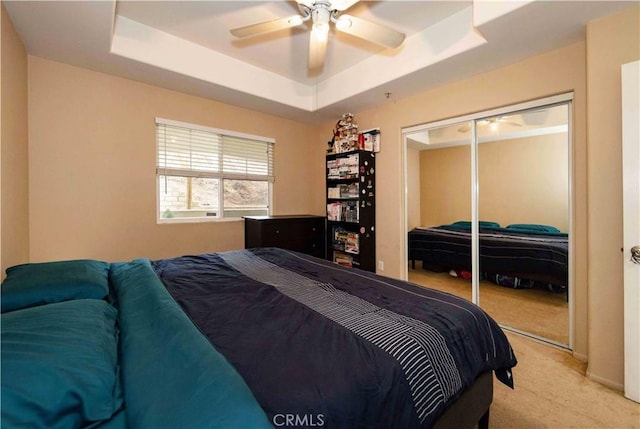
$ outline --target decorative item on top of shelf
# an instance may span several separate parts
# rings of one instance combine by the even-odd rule
[[[358,149],[358,126],[352,113],[345,113],[337,123],[334,129],[333,148],[335,153],[342,153],[352,151]]]
[[[327,154],[331,154],[335,153],[334,150],[334,138],[331,139],[333,140],[328,141],[327,144],[328,146],[326,152],[327,150]]]
[[[334,127],[332,140],[327,142],[328,147],[327,152],[328,154],[349,152],[357,150],[362,150],[372,152],[380,152],[380,129],[376,128],[360,132],[358,132],[358,126],[352,113],[345,113]]]
[[[359,145],[359,149],[372,152],[380,152],[380,129],[378,128],[369,130],[363,131],[359,134],[359,139],[358,141]]]

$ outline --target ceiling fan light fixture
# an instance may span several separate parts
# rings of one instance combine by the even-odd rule
[[[318,7],[312,11],[312,18],[313,22],[312,31],[312,36],[320,40],[325,40],[327,37],[329,31],[330,13],[328,9],[324,7]]]
[[[327,24],[314,24],[311,33],[311,37],[319,41],[324,41],[328,39],[329,25]]]
[[[329,24],[328,24],[324,22],[315,22],[317,23],[313,24],[312,31],[314,31],[317,33],[321,33],[325,35],[329,32]]]
[[[304,21],[303,17],[299,15],[294,15],[296,16],[292,16],[288,21],[292,26],[296,26],[302,24]]]
[[[351,20],[347,17],[340,17],[334,20],[336,27],[336,28],[342,31],[349,29],[353,24]]]

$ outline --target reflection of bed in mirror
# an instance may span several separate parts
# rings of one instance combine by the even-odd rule
[[[480,260],[481,276],[502,285],[516,288],[523,287],[541,287],[558,292],[566,292],[568,283],[568,235],[550,227],[528,224],[510,225],[504,228],[492,223],[481,223],[479,228]],[[471,231],[469,222],[454,222],[456,223],[435,227],[416,227],[408,233],[409,258],[414,269],[416,260],[421,261],[424,269],[441,272],[453,270],[471,272]]]
[[[407,278],[418,284],[439,289],[471,300],[491,312],[498,322],[516,330],[567,346],[569,341],[570,320],[569,316],[568,233],[570,229],[571,196],[570,169],[571,144],[569,104],[554,98],[496,110],[437,122],[409,129],[406,133],[406,225],[407,253],[413,264],[408,264]],[[472,276],[471,229],[439,227],[458,220],[468,221],[472,218],[497,222],[501,227],[481,225],[478,258],[474,263],[475,271]],[[516,232],[511,226],[517,223],[532,227],[551,225],[563,232],[541,234],[531,230]],[[544,319],[553,329],[543,330],[538,319]],[[532,314],[531,318],[522,317],[524,312]]]

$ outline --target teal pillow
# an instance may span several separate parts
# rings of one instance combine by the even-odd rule
[[[505,227],[508,229],[513,229],[530,231],[543,232],[556,233],[560,233],[561,231],[553,226],[534,224],[512,224]]]
[[[117,310],[105,301],[90,299],[61,302],[1,314],[1,340],[0,363],[2,373],[0,407],[2,427],[57,428],[83,427],[93,422],[109,419],[122,406],[122,395],[119,389],[116,322]]]
[[[65,261],[38,263],[32,263],[13,266],[6,270],[7,276],[0,288],[1,308],[2,313],[18,309],[31,307],[39,305],[76,299],[104,299],[109,293],[108,273],[109,269],[109,264],[105,262],[92,260],[71,260]]]

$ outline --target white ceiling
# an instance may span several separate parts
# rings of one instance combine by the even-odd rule
[[[526,57],[583,40],[586,22],[636,4],[638,0],[622,1],[543,1],[450,0],[446,1],[361,1],[345,13],[389,26],[406,34],[405,44],[395,49],[383,49],[371,43],[334,30],[330,31],[325,66],[320,72],[309,73],[306,68],[309,31],[308,24],[240,41],[229,34],[230,29],[258,22],[295,15],[298,11],[296,2],[278,1],[2,1],[29,54],[208,98],[297,120],[312,122],[331,120],[348,111],[356,111],[388,101],[386,92],[392,100],[521,60]]]
[[[521,111],[482,118],[477,120],[477,137],[479,143],[492,142],[568,132],[569,116],[567,104],[561,104],[554,106],[535,108],[531,110]],[[407,134],[407,141],[408,147],[418,151],[434,149],[448,148],[454,146],[470,146],[472,137],[472,120],[466,120],[461,122],[430,128],[421,129]]]

